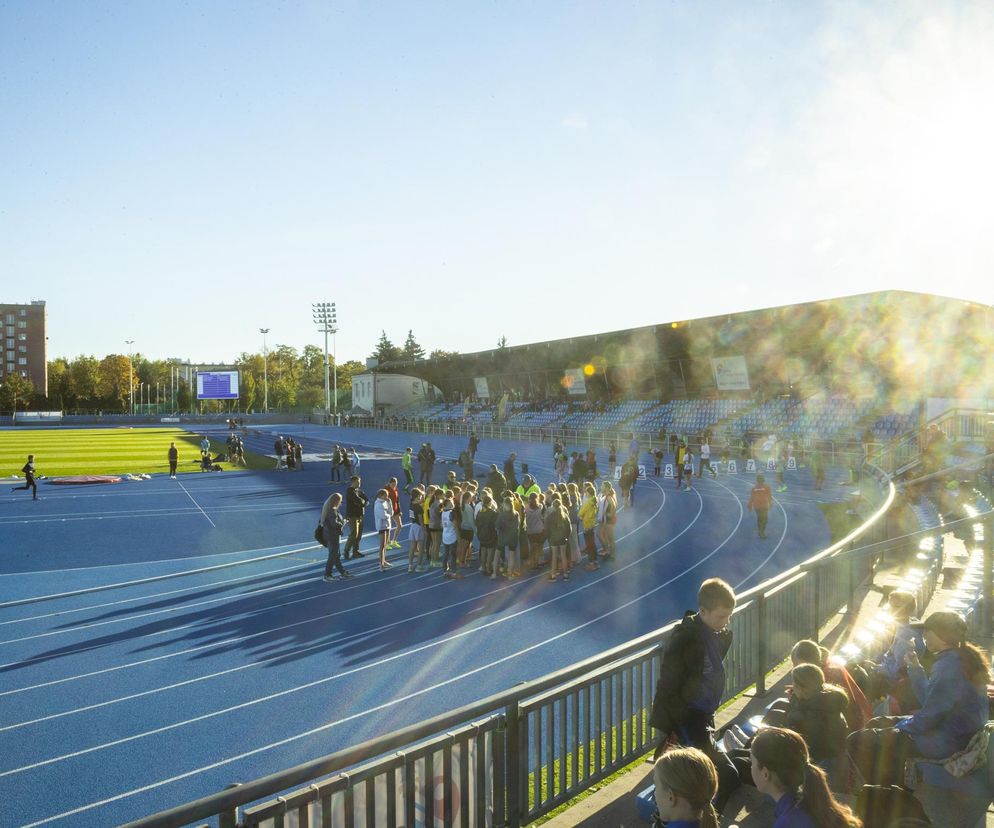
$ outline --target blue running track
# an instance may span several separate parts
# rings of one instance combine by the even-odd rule
[[[754,517],[744,510],[752,475],[707,477],[690,493],[676,491],[673,481],[652,478],[638,483],[634,507],[619,514],[617,559],[593,573],[575,569],[572,581],[548,582],[544,572],[512,582],[471,575],[460,581],[445,581],[437,570],[409,575],[405,550],[393,552],[394,569],[380,573],[368,516],[363,560],[350,562],[358,578],[329,584],[322,581],[325,553],[311,538],[322,501],[341,484],[328,484],[328,459],[333,440],[358,446],[364,489],[371,495],[392,475],[401,479],[400,454],[406,444],[418,449],[422,435],[298,425],[272,426],[248,437],[248,449],[271,454],[274,431],[301,439],[307,458],[304,471],[205,473],[104,486],[40,487],[43,500],[0,494],[0,825],[109,826],[267,774],[446,710],[576,661],[662,625],[693,605],[699,581],[717,574],[741,589],[771,576],[829,543],[828,527],[817,501],[840,500],[848,493],[831,474],[825,491],[814,492],[806,471],[788,472],[789,487],[771,512],[767,541],[756,538]],[[553,478],[549,446],[484,440],[476,456],[479,476],[514,449],[543,485]],[[456,457],[465,438],[431,437],[440,459]],[[436,480],[449,468],[438,463]]]

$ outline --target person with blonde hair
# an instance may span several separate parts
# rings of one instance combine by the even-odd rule
[[[606,480],[601,483],[601,495],[603,507],[601,515],[602,520],[600,533],[603,547],[602,557],[607,560],[613,559],[615,551],[615,530],[618,508],[617,496],[613,484]]]
[[[862,823],[848,807],[839,803],[830,790],[825,772],[810,761],[807,745],[802,737],[792,730],[768,726],[758,732],[751,745],[751,775],[756,788],[773,799],[775,803],[773,828],[862,828]]]
[[[718,788],[718,776],[714,764],[705,753],[695,748],[679,748],[668,751],[655,761],[653,773],[655,788],[654,794],[659,817],[668,828],[718,828],[718,818],[712,803]]]

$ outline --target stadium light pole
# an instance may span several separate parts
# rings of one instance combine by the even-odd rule
[[[133,351],[132,346],[134,342],[133,340],[126,340],[125,342],[129,347],[129,399],[130,415],[134,417],[133,374]]]
[[[330,417],[333,413],[329,385],[329,365],[328,334],[337,334],[337,316],[335,303],[321,302],[323,303],[312,303],[312,311],[313,319],[319,330],[324,333],[324,370],[325,410],[326,416]],[[335,370],[335,394],[334,415],[337,419],[337,364]]]
[[[260,328],[259,331],[263,335],[264,343],[264,412],[268,414],[268,355],[266,345],[266,335],[271,330],[267,328]]]

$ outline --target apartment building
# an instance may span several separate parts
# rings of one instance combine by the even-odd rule
[[[37,393],[48,396],[47,359],[47,322],[46,303],[42,300],[35,300],[27,304],[0,303],[0,330],[2,334],[0,353],[0,383],[7,376],[18,374],[31,380]]]

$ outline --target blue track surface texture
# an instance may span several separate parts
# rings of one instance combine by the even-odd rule
[[[425,439],[417,434],[332,429],[296,423],[249,436],[248,448],[271,454],[274,431],[297,437],[310,458],[303,471],[207,473],[98,487],[44,487],[42,501],[3,494],[0,527],[0,825],[110,826],[219,790],[231,782],[262,776],[536,677],[659,626],[691,607],[701,579],[719,575],[742,589],[774,574],[828,543],[828,527],[816,501],[842,498],[848,491],[834,484],[814,493],[806,471],[791,472],[770,516],[769,540],[757,540],[753,516],[744,510],[752,475],[701,479],[692,493],[678,492],[672,480],[650,478],[637,484],[635,506],[619,514],[617,558],[594,573],[578,569],[570,582],[549,582],[543,573],[511,582],[470,575],[460,581],[444,580],[438,570],[408,575],[405,549],[393,552],[394,569],[380,573],[372,533],[362,543],[369,556],[350,567],[359,577],[329,584],[322,581],[325,552],[310,539],[320,507],[330,491],[327,457],[335,440],[358,447],[364,488],[371,496],[391,475],[401,478],[400,451]],[[553,477],[548,445],[483,441],[476,457],[479,476],[514,449],[543,485]],[[432,437],[439,458],[454,458],[466,443],[463,438]]]

